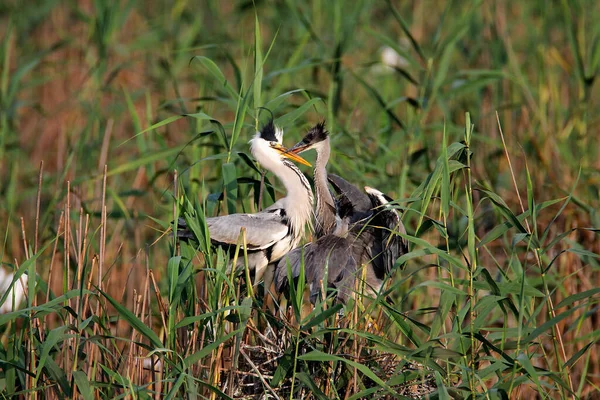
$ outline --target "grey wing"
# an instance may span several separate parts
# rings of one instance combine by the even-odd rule
[[[246,228],[246,241],[249,250],[255,250],[266,249],[284,238],[288,234],[289,229],[279,214],[274,212],[268,213],[262,213],[253,214],[234,214],[206,219],[209,228],[211,239],[216,242],[230,244],[237,244],[240,236],[240,231],[242,227]]]
[[[398,235],[396,232],[407,234],[404,226],[400,220],[398,220],[396,226],[390,226],[390,230],[384,230],[382,237],[383,244],[384,266],[386,273],[389,273],[394,266],[397,259],[408,252],[408,245],[405,239]]]
[[[345,304],[355,290],[356,275],[358,271],[358,266],[355,258],[351,252],[347,252],[347,257],[344,268],[339,270],[339,275],[331,282],[330,286],[337,288],[338,291],[336,300]]]
[[[372,207],[371,198],[361,190],[344,179],[334,174],[328,174],[328,179],[335,191],[339,194],[344,194],[348,199],[352,205],[352,207],[356,213],[368,213]]]
[[[333,235],[327,235],[314,242],[305,255],[306,278],[309,283],[311,295],[311,301],[314,305],[318,296],[321,292],[321,285],[328,287],[338,287],[334,284],[342,280],[340,277],[348,273],[352,274],[353,271],[348,271],[349,260],[352,256],[351,248],[352,244],[350,240]],[[325,277],[325,269],[327,269],[327,282],[323,282]]]
[[[405,239],[398,235],[398,233],[406,234],[405,228],[396,209],[392,207],[385,206],[393,200],[378,190],[370,187],[365,187],[366,192],[368,193],[375,208],[376,214],[373,223],[381,227],[379,230],[381,239],[382,265],[386,274],[389,273],[394,266],[396,260],[402,255],[408,253],[408,245]]]
[[[369,221],[369,226],[363,227],[358,233],[355,229],[353,232],[356,237],[353,247],[354,254],[357,261],[361,265],[366,265],[369,270],[367,278],[367,283],[371,286],[378,286],[378,283],[370,282],[371,278],[377,281],[382,281],[386,274],[384,258],[384,249],[383,242],[381,238],[381,230],[373,226],[374,221]]]

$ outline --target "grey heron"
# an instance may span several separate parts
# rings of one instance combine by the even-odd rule
[[[275,126],[272,119],[250,141],[251,154],[267,170],[275,174],[285,186],[286,195],[267,208],[254,214],[240,213],[208,218],[206,220],[212,244],[217,246],[228,247],[235,246],[238,242],[241,228],[246,228],[246,241],[249,269],[255,271],[254,284],[256,285],[264,275],[268,265],[278,260],[298,245],[304,233],[306,224],[310,222],[312,214],[313,195],[309,182],[303,174],[290,160],[310,166],[303,158],[285,148],[282,144],[283,130]],[[180,219],[177,236],[181,238],[191,238],[194,234],[185,228],[185,222]],[[272,274],[265,277],[265,292],[272,281]],[[244,261],[241,256],[238,262],[241,266]]]
[[[281,292],[285,289],[288,282],[288,262],[291,267],[293,279],[299,276],[303,256],[307,280],[311,288],[311,301],[315,301],[319,293],[326,266],[328,269],[326,286],[338,288],[338,300],[345,302],[354,289],[354,284],[362,266],[366,267],[366,285],[370,292],[378,292],[398,257],[407,251],[407,244],[397,233],[406,233],[397,210],[387,206],[391,199],[376,189],[366,187],[364,192],[360,190],[340,177],[326,172],[326,166],[330,152],[330,145],[328,135],[322,122],[308,132],[304,139],[289,150],[298,153],[314,148],[317,152],[317,160],[315,164],[315,190],[317,194],[316,219],[317,225],[322,221],[331,221],[331,216],[323,213],[332,213],[337,220],[337,228],[332,228],[330,224],[322,224],[329,230],[322,230],[323,235],[314,242],[292,251],[278,263],[275,273],[276,289]],[[330,206],[335,200],[328,187],[327,179],[339,195],[337,207],[333,212]],[[328,177],[319,180],[316,175]]]
[[[326,166],[330,157],[331,148],[330,145],[329,133],[325,128],[325,122],[322,121],[309,130],[309,131],[300,142],[290,149],[290,153],[300,149],[308,149],[311,145],[316,151],[316,160],[313,175],[316,200],[315,211],[315,219],[314,234],[318,238],[333,232],[336,227],[336,206],[335,201],[328,187]]]

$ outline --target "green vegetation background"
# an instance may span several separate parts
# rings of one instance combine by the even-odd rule
[[[438,395],[525,396],[537,392],[543,398],[591,397],[600,384],[598,316],[600,197],[600,92],[595,81],[600,66],[600,6],[594,0],[506,2],[380,1],[237,1],[137,1],[21,2],[8,0],[0,3],[0,225],[6,230],[0,255],[5,268],[30,275],[25,311],[2,315],[1,384],[2,392],[57,397],[136,395],[204,393],[208,396],[228,390],[213,363],[220,363],[223,345],[256,342],[243,329],[251,321],[264,319],[260,312],[228,331],[225,308],[227,299],[242,305],[239,293],[197,269],[206,261],[187,252],[177,259],[171,236],[163,235],[173,217],[175,176],[179,193],[204,205],[207,214],[257,210],[261,174],[249,156],[248,141],[270,110],[285,129],[284,144],[293,145],[314,122],[325,119],[332,134],[333,151],[329,169],[358,185],[374,186],[396,199],[412,242],[406,272],[394,275],[391,293],[404,317],[387,309],[381,332],[363,340],[383,352],[428,365],[435,360]],[[345,396],[335,383],[310,379],[309,361],[293,357],[294,363],[280,373],[296,382],[287,392]],[[356,377],[356,366],[314,355],[311,361],[354,368],[351,394],[369,395],[369,386]],[[165,369],[156,375],[143,371],[140,360],[153,351],[160,355]],[[264,206],[281,194],[282,185],[267,175],[273,185],[262,198]],[[397,371],[384,378],[386,390],[402,383]],[[296,347],[311,342],[282,327]],[[357,332],[366,326],[367,310],[349,330]],[[331,313],[305,326],[326,328]],[[186,269],[186,256],[193,261],[194,269]],[[360,369],[363,379],[375,379]]]

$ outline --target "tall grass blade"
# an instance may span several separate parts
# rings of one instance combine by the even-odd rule
[[[116,309],[120,317],[121,317],[143,336],[148,339],[153,346],[158,348],[162,348],[163,346],[162,342],[153,330],[145,324],[130,311],[119,302],[114,299],[104,291],[99,290],[103,297],[107,299],[112,306]]]
[[[88,376],[82,371],[78,370],[73,372],[73,377],[81,395],[84,400],[90,400],[94,399],[93,390],[88,379]]]
[[[230,163],[224,163],[222,167],[223,182],[228,212],[230,214],[236,213],[237,208],[238,188],[237,181],[236,168],[234,164]]]
[[[262,44],[259,20],[258,19],[258,15],[255,11],[255,27],[254,60],[254,65],[255,73],[253,86],[254,92],[254,108],[257,109],[262,106],[261,94],[262,92],[263,70],[263,58],[261,46]]]

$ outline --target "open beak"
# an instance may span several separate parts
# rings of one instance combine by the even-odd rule
[[[298,154],[310,149],[312,145],[308,144],[307,144],[302,141],[292,147],[288,150],[289,152],[294,154]]]
[[[279,152],[282,156],[287,158],[295,162],[297,162],[305,165],[311,167],[312,165],[307,161],[303,158],[298,155],[296,151],[292,152],[292,149],[288,149],[281,145],[273,145],[272,147]]]

